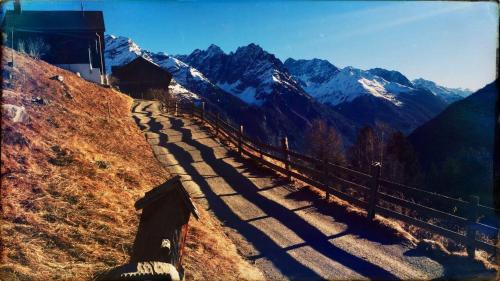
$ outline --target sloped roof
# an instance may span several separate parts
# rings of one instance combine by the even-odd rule
[[[185,189],[181,181],[180,180],[180,176],[176,176],[171,179],[147,192],[146,192],[145,196],[136,201],[135,206],[136,210],[142,209],[154,202],[168,195],[175,190],[177,190],[181,196],[181,200],[184,206],[199,220],[198,210],[191,200],[189,193]]]
[[[102,32],[105,30],[103,14],[102,11],[34,11],[24,10],[19,14],[9,9],[6,14],[2,23],[2,27],[5,29],[9,29],[13,28],[19,31],[77,31]]]
[[[112,66],[113,71],[127,68],[129,65],[133,65],[139,63],[143,63],[143,62],[151,65],[155,67],[164,72],[170,73],[168,71],[162,68],[156,63],[150,59],[147,58],[141,55],[140,55],[129,62],[125,64],[122,65]]]
[[[136,67],[139,66],[145,66],[149,68],[150,69],[154,69],[164,74],[169,77],[169,81],[172,77],[172,74],[167,70],[163,68],[151,60],[146,57],[140,56],[138,56],[138,57],[127,63],[123,65],[117,66],[112,66],[112,73],[118,77],[121,75],[131,72],[135,72],[137,71]],[[140,81],[142,83],[147,81]]]

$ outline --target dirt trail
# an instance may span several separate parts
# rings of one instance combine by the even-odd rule
[[[243,160],[210,136],[210,133],[194,120],[161,114],[157,102],[138,101],[133,108],[133,117],[144,132],[159,161],[169,168],[171,173],[181,175],[189,191],[199,206],[207,208],[224,224],[228,234],[238,247],[241,254],[254,263],[270,279],[305,279],[309,280],[328,279],[431,279],[446,275],[442,265],[434,260],[418,254],[411,246],[373,232],[364,225],[354,225],[346,221],[342,213],[333,214],[324,212],[306,194],[281,179],[247,161]]]

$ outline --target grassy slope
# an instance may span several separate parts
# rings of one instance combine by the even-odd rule
[[[145,192],[169,178],[168,174],[155,159],[147,143],[130,116],[131,99],[124,95],[82,80],[73,74],[40,61],[35,61],[23,55],[15,54],[16,66],[12,72],[12,85],[3,84],[2,104],[13,104],[25,107],[30,119],[24,122],[14,124],[2,111],[1,191],[2,205],[0,272],[0,280],[70,280],[90,279],[95,272],[126,263],[138,224],[138,214],[132,205]],[[188,279],[236,279],[238,275],[258,277],[262,275],[237,254],[236,248],[224,234],[218,222],[201,209],[201,221],[192,221],[184,262]],[[31,103],[31,97],[41,96],[49,104],[39,105]],[[49,79],[55,75],[64,75],[64,83]],[[7,59],[4,55],[1,66],[6,67]]]

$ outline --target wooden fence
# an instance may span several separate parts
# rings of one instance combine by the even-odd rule
[[[204,101],[200,106],[173,103],[163,108],[175,114],[187,114],[209,124],[214,128],[216,136],[223,138],[235,145],[239,154],[244,155],[284,175],[289,179],[294,178],[325,191],[327,198],[331,194],[350,203],[366,210],[368,219],[373,220],[376,214],[396,219],[416,226],[453,240],[465,246],[469,256],[475,257],[475,249],[481,249],[493,254],[500,253],[500,245],[495,245],[486,241],[496,241],[499,228],[479,222],[480,217],[485,216],[496,219],[500,217],[500,211],[480,204],[478,197],[473,196],[467,201],[462,200],[397,183],[381,177],[380,173],[381,167],[380,163],[374,163],[369,174],[346,167],[295,152],[288,148],[288,141],[285,137],[279,146],[270,145],[245,135],[243,126],[236,128],[227,121],[222,119],[219,114],[206,110]],[[485,241],[484,236],[491,238]],[[438,210],[436,206],[443,207]]]

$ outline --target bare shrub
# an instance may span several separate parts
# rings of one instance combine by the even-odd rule
[[[318,159],[325,160],[335,163],[339,164],[345,162],[345,157],[343,151],[343,143],[342,139],[340,135],[333,127],[329,127],[325,120],[314,120],[311,128],[307,134],[307,138],[309,143],[309,148],[312,155]]]
[[[148,91],[146,96],[154,99],[160,102],[162,108],[173,106],[177,101],[175,97],[166,89],[154,88],[156,89],[151,89]]]
[[[39,38],[34,38],[36,39],[31,39],[27,41],[27,48],[26,48],[28,55],[36,59],[39,59],[46,54],[50,49],[50,47],[43,39]]]
[[[19,40],[21,41],[18,41],[17,50],[18,51],[22,53],[26,53],[26,45],[24,41],[23,40]]]
[[[108,84],[112,87],[118,89],[119,89],[119,85],[120,81],[119,78],[113,75],[109,75],[111,76],[108,76]]]
[[[361,171],[370,173],[372,165],[375,161],[384,164],[386,156],[386,149],[385,144],[391,133],[391,129],[382,123],[378,123],[374,128],[370,126],[365,126],[359,131],[355,142],[349,150],[350,164],[355,168]]]
[[[1,35],[2,44],[7,45],[8,40],[8,36],[6,32],[2,32]]]

